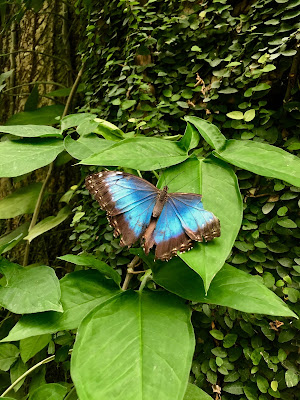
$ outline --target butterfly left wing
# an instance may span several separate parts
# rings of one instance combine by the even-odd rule
[[[163,260],[168,260],[178,253],[178,251],[183,252],[190,250],[193,246],[193,241],[207,241],[220,236],[220,224],[218,219],[211,212],[204,210],[200,195],[179,193],[168,194],[167,200],[161,214],[158,219],[157,223],[152,235],[152,243],[156,245],[155,258]],[[147,252],[147,244],[145,248]]]
[[[120,245],[129,247],[141,237],[149,224],[158,193],[158,189],[150,183],[141,178],[132,175],[117,171],[102,171],[102,172],[91,175],[86,178],[86,187],[99,203],[102,209],[106,211],[109,222],[115,228],[114,233],[115,236],[122,235]]]

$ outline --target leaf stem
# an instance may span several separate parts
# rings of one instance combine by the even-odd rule
[[[128,263],[126,276],[124,282],[122,286],[122,290],[127,290],[129,283],[133,275],[133,273],[131,272],[136,266],[140,264],[140,258],[137,256],[135,256],[132,261],[129,264]]]
[[[39,362],[29,369],[12,383],[0,396],[0,398],[2,398],[6,396],[8,392],[12,390],[19,382],[36,369],[40,366],[50,362],[54,360],[55,359],[55,355],[53,355]],[[69,350],[69,354],[71,354],[72,350],[73,349]]]
[[[150,268],[149,270],[145,271],[145,273],[141,282],[141,284],[139,288],[139,292],[140,294],[143,290],[147,282],[150,279],[152,272]]]

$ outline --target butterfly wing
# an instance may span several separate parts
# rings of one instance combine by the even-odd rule
[[[117,171],[102,171],[102,172],[90,175],[86,179],[86,187],[99,203],[102,209],[106,210],[110,224],[115,228],[114,233],[115,236],[122,235],[120,243],[123,246],[130,246],[140,238],[149,224],[158,193],[158,189],[150,183],[141,178],[128,174]]]
[[[158,220],[152,236],[154,244],[156,244],[156,248],[155,257],[162,260],[168,260],[179,252],[184,252],[192,248],[193,244],[192,241],[207,241],[220,236],[220,226],[219,221],[211,212],[204,210],[200,195],[180,193],[173,193],[168,195],[166,203]]]

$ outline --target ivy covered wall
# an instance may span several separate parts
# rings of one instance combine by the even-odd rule
[[[100,117],[120,126],[129,135],[161,135],[176,139],[183,134],[185,123],[181,118],[187,114],[207,119],[217,125],[227,138],[250,139],[275,145],[295,154],[299,153],[300,100],[299,95],[299,28],[300,0],[216,1],[127,1],[99,1],[91,0],[77,3],[77,12],[86,28],[80,51],[86,59],[84,81],[87,88],[84,109],[98,112]],[[297,340],[300,322],[246,314],[222,307],[194,304],[194,322],[197,346],[190,379],[217,399],[262,400],[278,398],[289,400],[296,399],[299,367]],[[277,179],[267,179],[242,170],[237,170],[244,201],[244,218],[242,227],[228,262],[245,271],[262,276],[267,287],[272,289],[299,315],[300,238],[299,189]],[[127,254],[121,250],[107,227],[104,216],[83,191],[79,214],[72,236],[75,252],[83,249],[95,252],[101,258],[115,260],[116,266],[128,263]],[[203,142],[198,154],[209,152],[207,145]]]

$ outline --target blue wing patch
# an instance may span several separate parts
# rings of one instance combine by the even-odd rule
[[[95,197],[102,208],[106,210],[110,224],[115,228],[114,233],[115,236],[122,234],[122,238],[120,244],[124,246],[130,246],[140,238],[150,223],[152,213],[159,190],[150,183],[140,178],[133,175],[114,171],[105,171],[100,173],[89,176],[86,181],[86,185],[89,190]]]

